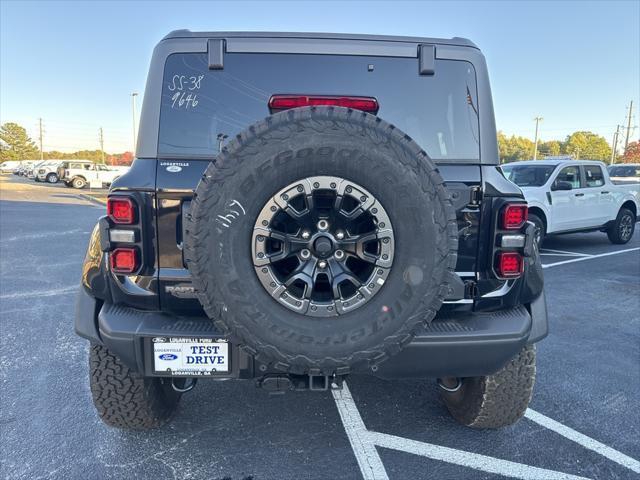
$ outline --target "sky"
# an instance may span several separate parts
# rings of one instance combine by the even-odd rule
[[[285,31],[362,33],[438,37],[468,37],[479,46],[487,59],[498,128],[506,133],[534,137],[535,116],[543,116],[539,132],[542,140],[563,139],[575,130],[591,130],[611,141],[617,124],[624,124],[630,99],[634,101],[634,125],[638,125],[640,102],[640,1],[547,1],[447,2],[411,1],[270,2],[76,1],[69,2],[0,0],[0,123],[14,121],[24,126],[33,138],[37,138],[39,117],[44,124],[44,150],[70,151],[99,148],[98,131],[102,126],[106,151],[114,153],[133,149],[131,92],[143,93],[153,46],[170,31],[184,28],[209,31]],[[635,129],[632,139],[637,139],[640,128]]]

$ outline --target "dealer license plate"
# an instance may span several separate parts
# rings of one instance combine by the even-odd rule
[[[155,373],[166,373],[178,376],[205,376],[229,372],[229,346],[225,339],[195,338],[154,337],[152,341],[153,348],[154,368]]]

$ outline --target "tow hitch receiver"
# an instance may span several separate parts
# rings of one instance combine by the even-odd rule
[[[316,391],[341,390],[344,382],[344,376],[303,375],[268,375],[261,378],[257,381],[257,386],[267,391],[271,394],[281,394],[287,391]]]

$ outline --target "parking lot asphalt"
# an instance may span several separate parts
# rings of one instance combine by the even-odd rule
[[[639,478],[640,373],[640,232],[625,246],[612,246],[602,232],[549,238],[542,249],[551,333],[538,347],[538,375],[529,416],[510,428],[494,431],[476,431],[455,424],[439,400],[435,381],[385,381],[368,377],[350,377],[346,392],[294,393],[273,397],[254,387],[252,382],[201,382],[191,393],[185,395],[174,421],[155,431],[132,433],[108,428],[99,421],[92,407],[88,383],[87,342],[73,334],[74,297],[89,233],[104,208],[75,196],[76,192],[2,176],[0,188],[0,474],[7,479],[143,478],[214,479],[424,479],[563,478],[624,479]],[[353,433],[371,448],[363,454]]]

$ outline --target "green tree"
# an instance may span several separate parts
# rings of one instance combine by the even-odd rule
[[[23,127],[15,123],[9,122],[0,126],[0,139],[2,142],[2,147],[0,150],[0,161],[11,160],[34,160],[40,158],[39,150],[36,146]]]
[[[561,142],[556,140],[547,141],[539,143],[538,150],[539,158],[543,158],[547,156],[556,156],[560,155],[562,146]]]
[[[533,155],[534,144],[531,140],[524,137],[517,137],[515,136],[507,137],[501,130],[498,134],[498,140],[499,154],[501,163],[507,163],[515,161],[531,159]]]
[[[598,160],[607,161],[611,155],[611,148],[604,137],[588,131],[578,131],[568,136],[563,146],[564,152],[577,158],[587,160]]]

